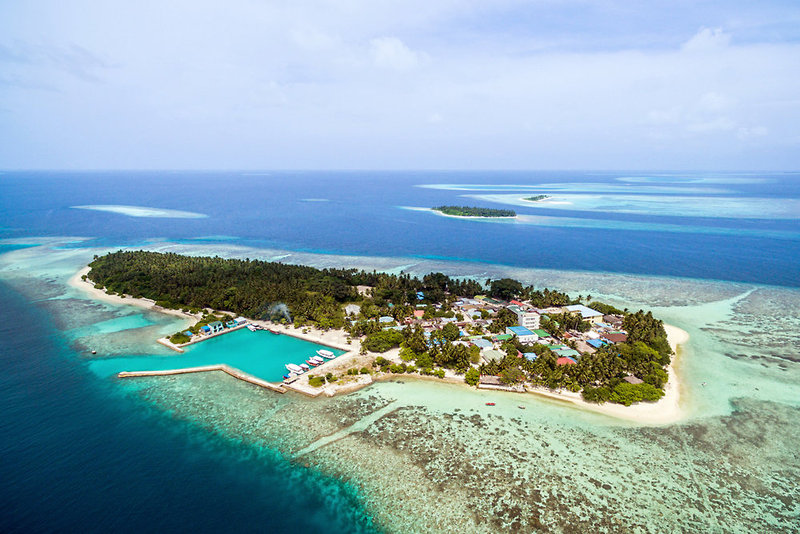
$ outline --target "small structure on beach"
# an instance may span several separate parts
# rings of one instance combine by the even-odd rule
[[[215,321],[208,324],[208,331],[211,335],[212,334],[218,333],[223,331],[224,327],[223,323],[220,321]]]

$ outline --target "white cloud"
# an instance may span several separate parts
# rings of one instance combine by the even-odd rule
[[[729,46],[731,36],[723,31],[721,28],[703,28],[681,46],[683,50],[689,52],[706,52],[716,50]]]
[[[741,140],[746,140],[754,138],[763,137],[768,134],[768,129],[762,126],[750,127],[752,128],[744,127],[740,127],[737,131],[737,137]]]
[[[383,37],[370,40],[370,54],[375,65],[379,67],[399,71],[405,71],[410,70],[416,67],[421,63],[427,60],[427,55],[423,53],[413,51],[399,39],[395,37]]]

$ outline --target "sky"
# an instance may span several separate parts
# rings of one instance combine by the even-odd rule
[[[0,0],[0,169],[583,169],[800,170],[800,1],[566,0],[447,0],[227,1]]]

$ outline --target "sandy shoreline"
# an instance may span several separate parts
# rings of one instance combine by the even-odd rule
[[[103,290],[95,288],[93,283],[88,280],[83,280],[82,277],[90,272],[90,267],[86,266],[80,270],[68,280],[68,285],[86,293],[93,299],[100,301],[118,305],[122,304],[135,306],[146,309],[175,316],[191,321],[196,321],[200,316],[183,312],[179,310],[169,309],[157,306],[153,300],[142,298],[135,298],[128,296],[124,298],[116,295],[110,295]]]
[[[679,421],[686,415],[680,404],[680,380],[675,368],[676,361],[681,355],[681,346],[689,340],[689,333],[672,325],[664,324],[670,345],[675,353],[667,370],[669,377],[663,398],[654,403],[640,403],[629,406],[608,403],[596,404],[584,401],[580,393],[536,387],[527,387],[527,393],[570,404],[581,409],[642,424],[660,425]],[[360,366],[368,359],[379,355],[399,362],[399,351],[395,350],[387,354],[369,354],[364,358],[359,354],[357,345],[347,343],[348,334],[342,330],[324,331],[308,326],[305,334],[302,328],[296,329],[292,326],[278,325],[262,321],[251,321],[262,326],[268,326],[283,334],[346,351],[347,353],[325,364],[323,371],[342,371],[354,365]],[[87,265],[68,280],[69,285],[86,293],[93,299],[118,305],[130,305],[175,316],[190,321],[196,321],[199,317],[179,310],[167,309],[155,305],[154,301],[147,299],[110,295],[101,289],[96,289],[92,283],[81,278],[91,270]],[[313,396],[322,393],[331,396],[337,393],[345,393],[368,386],[374,380],[360,381],[356,384],[329,384],[321,388],[310,388],[307,373],[296,382],[288,387]],[[445,379],[436,378],[431,380],[457,384],[467,387],[462,376],[448,370]],[[390,373],[373,377],[376,382],[396,376]]]

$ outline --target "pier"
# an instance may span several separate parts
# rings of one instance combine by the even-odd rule
[[[141,377],[168,376],[193,373],[215,371],[221,371],[237,379],[280,393],[285,393],[287,390],[281,384],[277,384],[266,381],[224,364],[196,367],[167,370],[143,371],[124,371],[117,374],[118,378]]]

